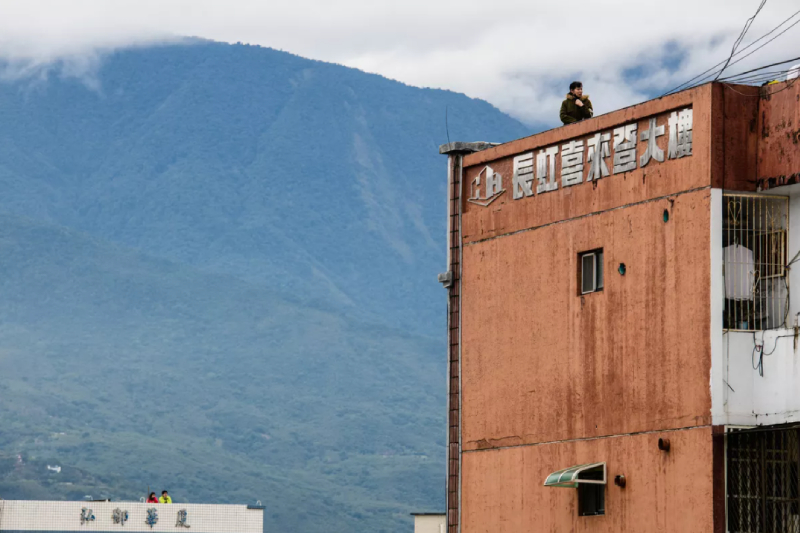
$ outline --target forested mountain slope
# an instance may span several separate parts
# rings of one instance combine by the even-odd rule
[[[321,532],[407,530],[409,510],[444,508],[445,368],[445,294],[435,277],[445,267],[445,160],[436,150],[446,139],[444,117],[447,106],[451,140],[505,141],[528,133],[522,125],[487,104],[452,92],[414,88],[381,77],[264,48],[195,41],[131,49],[105,55],[94,70],[75,72],[67,63],[20,75],[18,65],[1,66],[0,110],[0,497],[137,498],[148,488],[167,488],[177,501],[264,502],[267,530]],[[57,462],[65,467],[60,474],[49,473],[44,466]]]

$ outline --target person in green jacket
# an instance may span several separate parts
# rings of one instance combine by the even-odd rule
[[[593,110],[589,95],[583,95],[583,89],[581,81],[575,81],[570,84],[570,91],[562,103],[560,111],[560,118],[564,124],[569,124],[593,117]]]
[[[171,498],[166,490],[165,489],[162,493],[161,497],[159,498],[159,502],[163,504],[169,504],[173,503]]]

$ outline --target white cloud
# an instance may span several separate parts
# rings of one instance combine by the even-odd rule
[[[97,48],[109,48],[162,39],[169,35],[190,35],[231,42],[241,41],[290,51],[305,56],[349,65],[415,85],[445,88],[488,100],[501,109],[529,123],[553,123],[568,82],[575,78],[583,80],[598,113],[636,103],[661,89],[684,81],[724,58],[745,21],[757,7],[758,0],[673,0],[669,2],[626,0],[559,2],[536,0],[496,0],[492,3],[480,2],[415,0],[370,2],[306,0],[263,2],[252,0],[60,0],[0,0],[0,55],[39,64],[64,56],[80,57]],[[756,65],[800,55],[800,25],[735,67],[734,72]],[[770,0],[755,22],[744,44],[762,35],[799,8],[794,0]],[[676,72],[663,66],[670,55],[683,57]],[[626,80],[625,71],[636,66],[645,74]]]

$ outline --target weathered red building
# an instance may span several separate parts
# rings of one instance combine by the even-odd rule
[[[800,271],[791,270],[800,248],[800,84],[782,83],[763,88],[712,83],[505,144],[451,143],[440,148],[448,157],[448,269],[440,278],[449,291],[448,533],[609,532],[800,532],[800,445],[800,360],[796,350],[800,298],[789,289],[800,286]]]

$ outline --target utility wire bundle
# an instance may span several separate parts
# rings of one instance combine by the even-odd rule
[[[789,73],[793,69],[772,71],[769,75],[766,72],[756,75],[756,71],[800,60],[800,57],[768,65],[729,77],[721,78],[721,74],[728,68],[740,62],[776,39],[795,26],[800,23],[800,9],[794,13],[771,30],[740,50],[737,50],[755,18],[763,8],[767,0],[763,0],[754,15],[748,20],[739,36],[735,42],[729,57],[700,74],[663,94],[662,97],[678,91],[698,86],[712,79],[728,83],[759,84],[765,81],[771,81]],[[780,29],[786,26],[782,31],[746,54],[745,52]]]
[[[755,13],[751,18],[747,20],[742,31],[732,47],[731,53],[721,70],[717,72],[715,81],[719,78],[722,73],[729,65],[738,48],[755,19],[765,5],[767,0],[762,0],[762,1]]]
[[[781,70],[763,70],[773,66],[800,61],[800,57],[796,57],[782,62],[781,63],[764,66],[745,73],[741,73],[733,76],[722,78],[719,81],[730,83],[752,85],[759,85],[763,83],[781,79],[786,77],[789,73],[793,72],[800,73],[800,69],[795,65],[787,69]]]

